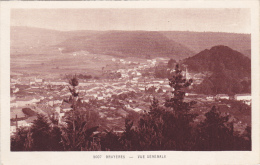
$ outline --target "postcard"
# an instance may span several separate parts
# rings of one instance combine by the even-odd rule
[[[131,2],[127,1],[57,2],[24,2],[1,2],[1,158],[1,163],[6,165],[23,164],[163,164],[260,164],[259,155],[259,20],[259,1],[157,1],[141,1]]]

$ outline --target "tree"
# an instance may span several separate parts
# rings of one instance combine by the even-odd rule
[[[50,123],[48,123],[47,118],[43,115],[38,114],[37,117],[37,119],[33,121],[33,125],[32,125],[31,129],[33,144],[32,150],[37,151],[47,151],[51,149],[50,143],[50,134],[51,130]]]
[[[164,134],[169,138],[175,141],[177,150],[188,150],[190,149],[188,144],[191,140],[191,128],[192,130],[191,124],[197,115],[195,114],[190,113],[190,111],[192,107],[196,102],[192,101],[190,102],[186,102],[184,101],[185,93],[182,88],[186,88],[192,84],[192,79],[187,80],[183,78],[182,72],[180,69],[178,64],[177,63],[175,70],[175,75],[173,75],[173,77],[169,79],[169,84],[173,89],[172,93],[173,97],[169,99],[167,99],[165,103],[165,107],[169,110],[165,116],[165,130]]]
[[[28,138],[29,129],[25,127],[20,127],[16,129],[18,130],[17,131],[13,137],[11,137],[11,151],[24,151],[29,150],[31,149],[31,145],[32,141],[30,138]]]
[[[166,150],[171,147],[168,143],[168,146],[166,145],[168,141],[165,138],[163,134],[163,130],[165,122],[163,119],[165,114],[165,110],[164,108],[159,106],[159,101],[155,98],[154,97],[150,107],[150,111],[146,114],[143,115],[139,122],[139,134],[140,148],[143,150]]]
[[[120,141],[121,141],[120,136],[119,136],[111,130],[112,131],[107,131],[105,135],[101,137],[101,150],[104,151],[123,151],[125,149]]]
[[[206,79],[202,81],[202,83],[195,87],[195,91],[199,93],[208,94],[213,94],[213,93],[215,94],[213,91],[214,84],[210,81],[212,80]]]
[[[51,150],[54,151],[63,151],[64,149],[62,143],[62,132],[59,126],[58,125],[54,125],[51,130],[50,133],[50,142]]]
[[[156,66],[155,68],[154,77],[159,78],[168,78],[168,75],[167,68],[163,66]]]
[[[215,67],[216,68],[212,75],[209,77],[203,80],[203,82],[196,87],[196,91],[197,93],[210,94],[218,94],[222,93],[227,94],[233,94],[240,93],[243,89],[243,84],[241,84],[240,79],[236,76],[231,71],[227,70],[225,70],[224,64],[221,63],[220,65]]]
[[[66,119],[66,126],[62,128],[62,139],[63,145],[65,150],[73,151],[88,150],[93,147],[94,143],[94,137],[98,135],[96,135],[92,134],[98,129],[97,123],[92,122],[96,120],[100,117],[95,113],[90,111],[83,107],[81,106],[85,106],[83,105],[78,97],[79,93],[77,92],[76,87],[79,83],[77,78],[76,75],[71,79],[70,79],[69,83],[72,87],[68,87],[71,93],[70,101],[72,109],[72,110],[65,115]]]
[[[129,150],[191,150],[192,148],[191,142],[192,132],[192,128],[191,124],[196,116],[196,114],[191,114],[190,110],[195,102],[185,102],[184,99],[185,93],[182,89],[191,86],[192,80],[184,80],[178,65],[176,65],[175,71],[175,75],[169,79],[169,84],[173,89],[173,97],[165,101],[164,107],[160,106],[158,100],[154,98],[152,103],[150,107],[150,111],[142,116],[139,122],[137,130],[130,129],[132,124],[128,122],[124,135],[126,140],[125,146],[131,146]]]
[[[218,112],[216,107],[214,105],[211,110],[205,114],[206,118],[204,122],[201,123],[199,127],[201,128],[200,133],[200,142],[198,143],[199,145],[199,150],[211,150],[209,151],[216,150],[223,150],[225,146],[222,144],[226,142],[224,136],[229,134],[231,130],[225,125],[227,122],[229,118],[228,116],[221,116],[220,112]]]
[[[24,108],[23,107],[22,112],[28,116],[35,116],[36,115],[35,111],[34,111],[29,108]]]
[[[176,60],[175,60],[171,58],[168,62],[167,67],[171,69],[173,69],[176,63]]]
[[[232,122],[228,122],[229,120],[229,116],[223,115],[219,112],[216,106],[213,106],[211,110],[205,114],[206,118],[203,122],[199,124],[198,129],[198,136],[195,149],[198,150],[203,151],[201,150],[212,151],[233,150],[251,150],[251,135],[250,128],[248,127],[244,136],[244,137],[239,135],[238,133],[234,131],[234,127]]]

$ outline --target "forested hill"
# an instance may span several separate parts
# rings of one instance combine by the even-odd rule
[[[251,93],[251,60],[247,57],[240,53],[226,46],[214,46],[209,50],[205,50],[192,57],[188,58],[184,60],[184,64],[188,65],[189,69],[196,72],[201,72],[208,71],[212,72],[211,76],[206,78],[202,83],[195,87],[196,93],[213,94],[218,94],[223,93],[228,94],[247,93]]]
[[[250,77],[251,71],[251,61],[250,59],[239,52],[232,49],[226,46],[221,45],[212,47],[209,51],[208,49],[202,51],[194,56],[185,59],[183,63],[187,65],[190,70],[197,72],[209,71],[214,72],[219,72],[219,70],[224,70],[232,72],[232,74],[236,75],[240,77],[246,76]]]
[[[110,55],[127,56],[132,55],[130,56],[149,57],[156,57],[161,56],[175,58],[185,58],[190,56],[194,54],[193,52],[183,45],[169,39],[163,35],[158,32],[136,31],[112,31],[97,35],[90,37],[77,37],[71,38],[59,44],[58,46],[64,48],[64,52],[71,52],[83,50],[93,53],[106,54]]]

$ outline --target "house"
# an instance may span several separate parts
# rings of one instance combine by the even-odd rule
[[[251,101],[252,97],[251,94],[238,94],[234,95],[234,98],[235,100],[244,102],[246,104],[251,105]]]
[[[10,126],[10,131],[11,135],[14,135],[16,131],[16,126],[14,125],[12,126]]]
[[[87,86],[91,84],[87,82],[86,82],[81,82],[80,81],[79,86]],[[65,90],[67,90],[66,87]]]
[[[15,88],[13,91],[13,93],[15,93],[19,92],[19,88]]]
[[[43,79],[39,79],[35,78],[35,83],[42,83],[43,81]]]
[[[33,124],[32,123],[28,123],[28,122],[24,120],[20,120],[19,122],[18,120],[18,127],[29,127]]]
[[[109,109],[113,110],[117,110],[116,109],[115,107],[109,107]]]
[[[62,118],[64,117],[65,113],[60,113],[59,116],[59,123],[62,123]]]
[[[14,79],[11,78],[10,82],[13,83],[17,83],[17,81],[18,80]]]
[[[55,107],[55,113],[56,111],[59,115],[61,111],[61,108],[59,107]]]
[[[252,96],[251,98],[251,94],[236,94],[235,96],[234,94],[234,99],[239,101],[244,100],[251,100]]]
[[[55,97],[51,96],[47,99],[49,100],[45,100],[47,101],[46,104],[46,105],[51,106],[57,105],[61,105],[63,101],[61,98],[57,97],[53,98]]]
[[[229,97],[227,94],[217,94],[215,98],[217,100],[223,99],[227,99],[228,101]]]
[[[153,81],[154,83],[163,84],[165,82],[162,80],[156,80],[158,81]],[[167,84],[168,86],[170,85],[168,84]]]
[[[138,81],[136,80],[132,80],[131,83],[133,84],[137,84],[138,86]]]
[[[47,105],[50,106],[54,106],[54,102],[51,100],[49,101],[48,101]]]
[[[137,77],[138,76],[140,76],[143,75],[139,72],[136,72]]]
[[[103,100],[105,98],[102,96],[97,97],[98,100]]]
[[[51,82],[48,84],[53,85],[58,85],[62,86],[63,85],[64,86],[68,84],[69,83],[61,81],[57,81],[55,82]]]
[[[134,111],[138,112],[142,110],[143,109],[137,108],[133,108]]]
[[[210,95],[206,97],[206,100],[210,101],[214,101],[214,96]]]

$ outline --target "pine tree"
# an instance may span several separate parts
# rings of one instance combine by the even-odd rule
[[[216,106],[213,106],[211,110],[205,114],[206,118],[199,126],[200,130],[199,135],[199,140],[197,144],[198,150],[208,150],[212,151],[217,150],[228,150],[226,149],[232,150],[233,148],[232,146],[234,142],[232,139],[233,133],[233,124],[228,124],[229,116],[222,116],[220,112],[218,111]]]
[[[196,150],[216,151],[229,150],[251,150],[251,133],[249,128],[246,129],[246,131],[245,135],[240,135],[236,132],[234,130],[234,126],[233,122],[229,122],[229,116],[225,115],[222,115],[219,111],[216,106],[213,106],[211,110],[205,114],[206,118],[203,122],[199,124],[198,140],[196,146]]]
[[[171,58],[168,62],[167,67],[171,69],[173,69],[175,65],[176,62],[177,61]]]
[[[132,146],[130,150],[192,150],[192,146],[195,146],[192,143],[192,128],[191,124],[193,120],[197,115],[189,112],[195,102],[184,102],[185,92],[183,89],[191,85],[192,80],[187,80],[183,78],[182,73],[178,65],[176,65],[175,72],[172,78],[169,79],[169,84],[173,89],[173,97],[165,101],[164,107],[160,106],[158,100],[154,98],[150,107],[150,111],[142,116],[139,122],[138,128],[136,130],[130,129],[131,124],[127,124],[126,130],[124,135],[128,135],[128,142],[123,144],[128,146]],[[130,131],[132,135],[130,139]]]
[[[29,148],[25,146],[27,145],[25,144],[28,144],[28,140],[27,136],[29,132],[29,129],[25,127],[21,127],[17,128],[17,131],[13,137],[11,137],[11,151],[24,151],[29,150]]]
[[[93,124],[97,124],[91,120],[91,116],[92,112],[81,106],[83,106],[79,98],[78,99],[79,94],[76,89],[76,87],[79,83],[77,78],[76,75],[71,79],[70,78],[69,84],[72,86],[69,89],[71,93],[71,96],[69,100],[71,104],[72,110],[65,115],[66,119],[66,126],[62,128],[62,139],[63,145],[65,150],[76,151],[84,150],[88,150],[95,147],[91,146],[95,143],[92,143],[94,137],[93,132],[97,131],[98,127],[100,126],[95,125],[94,127]],[[98,118],[98,116],[93,113],[93,118]]]
[[[163,135],[163,130],[165,122],[163,119],[165,114],[165,112],[164,108],[159,106],[159,101],[155,98],[154,97],[152,103],[150,107],[150,111],[146,114],[143,115],[139,122],[139,136],[140,146],[141,150],[167,150],[169,146],[166,145],[168,141],[167,140]]]
[[[184,101],[185,93],[184,89],[188,87],[192,84],[192,79],[187,80],[183,78],[182,71],[179,67],[178,63],[175,68],[175,72],[172,78],[169,79],[169,84],[173,89],[172,93],[173,97],[169,99],[166,100],[165,105],[166,109],[168,110],[164,116],[163,120],[164,120],[165,124],[164,125],[164,136],[174,141],[176,145],[176,150],[191,150],[191,143],[190,145],[191,139],[192,128],[191,124],[197,115],[195,114],[190,113],[190,111],[192,107],[196,102],[192,101],[190,102],[186,102]]]
[[[182,70],[180,69],[178,64],[177,63],[175,70],[175,75],[173,75],[173,77],[169,79],[169,85],[173,88],[172,95],[173,93],[173,97],[169,99],[167,99],[165,103],[165,107],[167,107],[171,108],[176,115],[188,114],[193,104],[195,104],[195,102],[194,101],[190,102],[184,102],[185,92],[184,90],[183,92],[183,88],[185,88],[189,87],[192,83],[192,79],[186,80],[181,73],[182,73]]]
[[[51,150],[54,151],[63,151],[64,149],[62,143],[62,132],[59,126],[58,125],[54,125],[51,130],[50,135],[50,142]]]
[[[37,117],[37,119],[33,121],[33,124],[31,128],[32,137],[31,135],[33,142],[33,149],[31,150],[40,151],[46,151],[50,150],[51,147],[49,141],[50,143],[50,133],[51,129],[50,124],[45,116],[43,115],[38,114]]]

